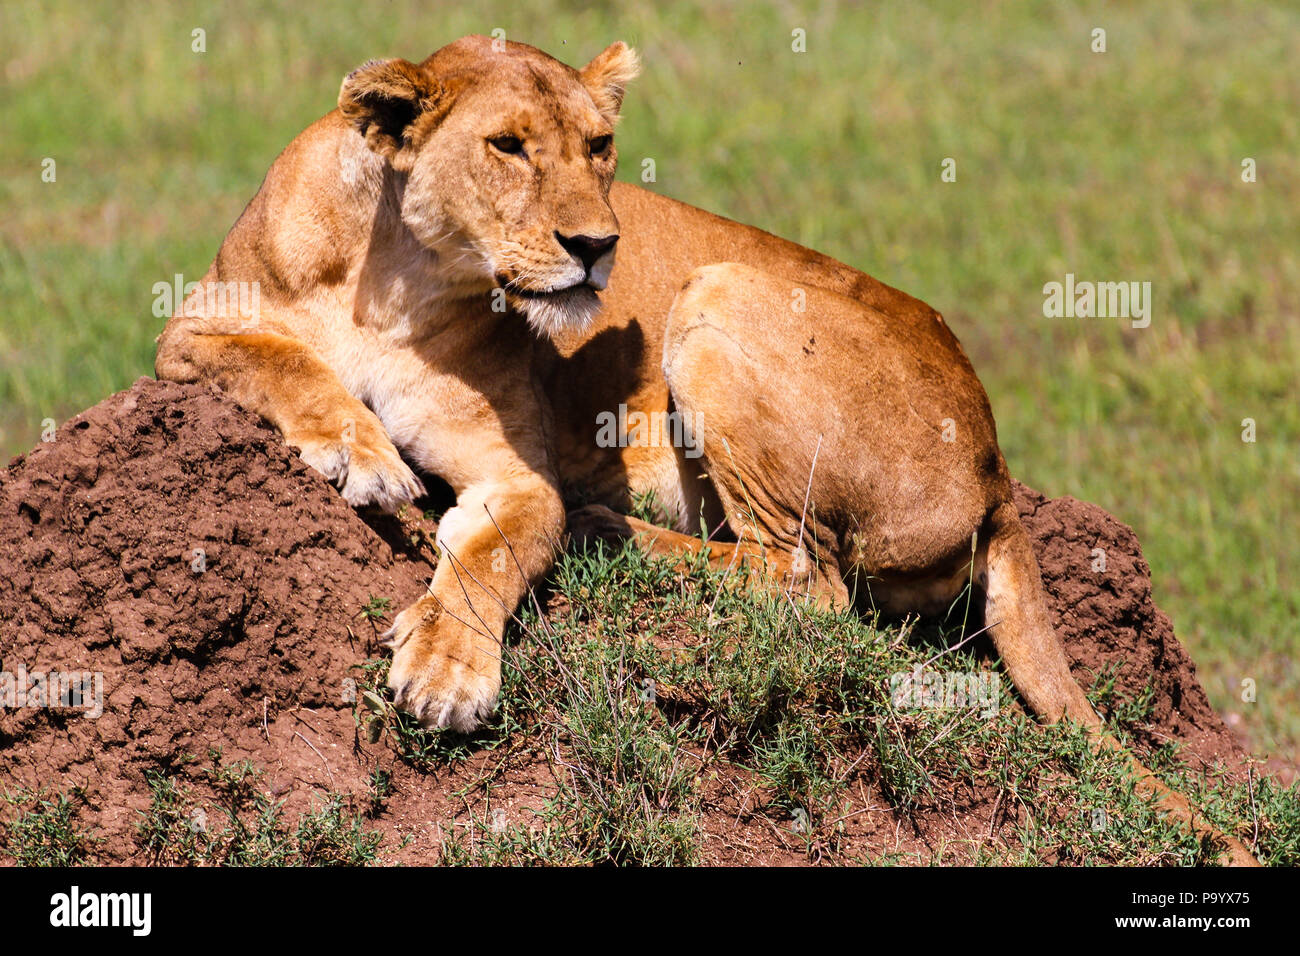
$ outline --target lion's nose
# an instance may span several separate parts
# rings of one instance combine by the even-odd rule
[[[557,231],[555,234],[558,241],[564,249],[583,263],[585,270],[589,273],[596,261],[607,252],[613,248],[619,239],[619,235],[612,235],[600,237],[585,235],[564,236]]]

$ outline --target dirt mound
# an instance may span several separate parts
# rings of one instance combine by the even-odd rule
[[[1173,739],[1188,745],[1188,753],[1208,763],[1238,764],[1245,754],[1212,706],[1196,677],[1196,666],[1175,636],[1171,622],[1152,600],[1150,569],[1133,530],[1096,505],[1067,496],[1052,500],[1016,481],[1016,502],[1023,522],[1034,544],[1057,632],[1065,642],[1076,679],[1087,688],[1103,673],[1113,673],[1118,697],[1135,698],[1149,686],[1153,694],[1152,730],[1137,736],[1141,743],[1153,746]]]
[[[344,682],[367,650],[348,634],[373,631],[357,615],[375,593],[408,603],[421,593],[425,567],[395,554],[327,484],[255,417],[206,389],[144,379],[65,424],[55,436],[0,474],[0,658],[7,672],[103,672],[103,715],[91,720],[69,710],[32,707],[0,711],[0,743],[8,785],[37,789],[65,779],[84,783],[100,830],[121,832],[147,804],[141,767],[170,769],[218,744],[232,758],[252,757],[282,782],[314,777],[351,741],[350,706],[344,707]],[[339,719],[313,733],[299,707]]]
[[[357,733],[353,712],[356,665],[379,652],[373,620],[385,609],[370,599],[382,594],[396,611],[419,596],[430,571],[427,529],[378,518],[363,520],[266,425],[213,390],[143,379],[62,426],[55,437],[0,473],[0,672],[102,672],[103,714],[92,720],[73,709],[38,707],[0,708],[0,756],[6,788],[84,788],[85,821],[103,835],[99,860],[145,862],[135,827],[151,801],[145,771],[183,772],[188,760],[219,745],[226,760],[248,760],[264,769],[272,795],[301,813],[322,790],[362,795],[377,768],[392,775],[393,795],[378,820],[389,859],[432,862],[445,828],[468,809],[463,787],[492,755],[478,754],[450,769],[420,773]],[[1112,666],[1121,697],[1154,689],[1155,721],[1149,744],[1175,738],[1204,762],[1237,764],[1243,756],[1197,683],[1194,667],[1151,597],[1149,571],[1133,531],[1094,506],[1067,498],[1051,500],[1020,486],[1017,501],[1037,550],[1058,625],[1079,677],[1087,684]],[[523,763],[504,784],[518,795],[546,791],[545,775]]]

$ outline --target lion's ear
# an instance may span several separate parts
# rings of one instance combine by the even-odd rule
[[[417,130],[428,127],[418,121],[432,113],[441,118],[450,107],[450,91],[430,75],[423,67],[402,59],[370,60],[346,76],[342,84],[338,102],[341,113],[363,136],[371,149],[388,158],[396,168],[408,167]]]
[[[622,41],[618,41],[608,47],[581,70],[579,75],[599,111],[611,122],[616,121],[627,85],[640,73],[640,61],[635,51]]]

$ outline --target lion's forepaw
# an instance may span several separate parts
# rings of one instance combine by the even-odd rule
[[[337,439],[311,437],[286,439],[293,445],[297,446],[304,461],[335,484],[346,501],[354,507],[374,505],[392,514],[426,493],[422,482],[402,459],[396,448],[386,436],[367,434]]]
[[[395,650],[387,681],[397,705],[417,718],[421,725],[429,729],[449,728],[464,733],[472,732],[485,722],[495,708],[500,688],[500,654],[498,645],[477,635],[464,634],[458,624],[449,631],[444,618],[431,617],[416,605],[399,614],[393,627],[384,636]],[[488,643],[492,643],[492,651],[483,647]]]

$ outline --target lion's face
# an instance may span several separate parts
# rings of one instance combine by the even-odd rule
[[[604,288],[613,265],[619,226],[607,199],[617,164],[613,133],[626,83],[637,74],[637,56],[617,42],[579,72],[525,44],[497,43],[485,37],[468,37],[443,48],[418,66],[401,60],[373,62],[348,75],[340,94],[340,108],[373,148],[406,176],[401,197],[402,220],[423,244],[444,259],[449,282],[502,290],[506,300],[544,334],[584,327],[601,307],[596,292]]]

